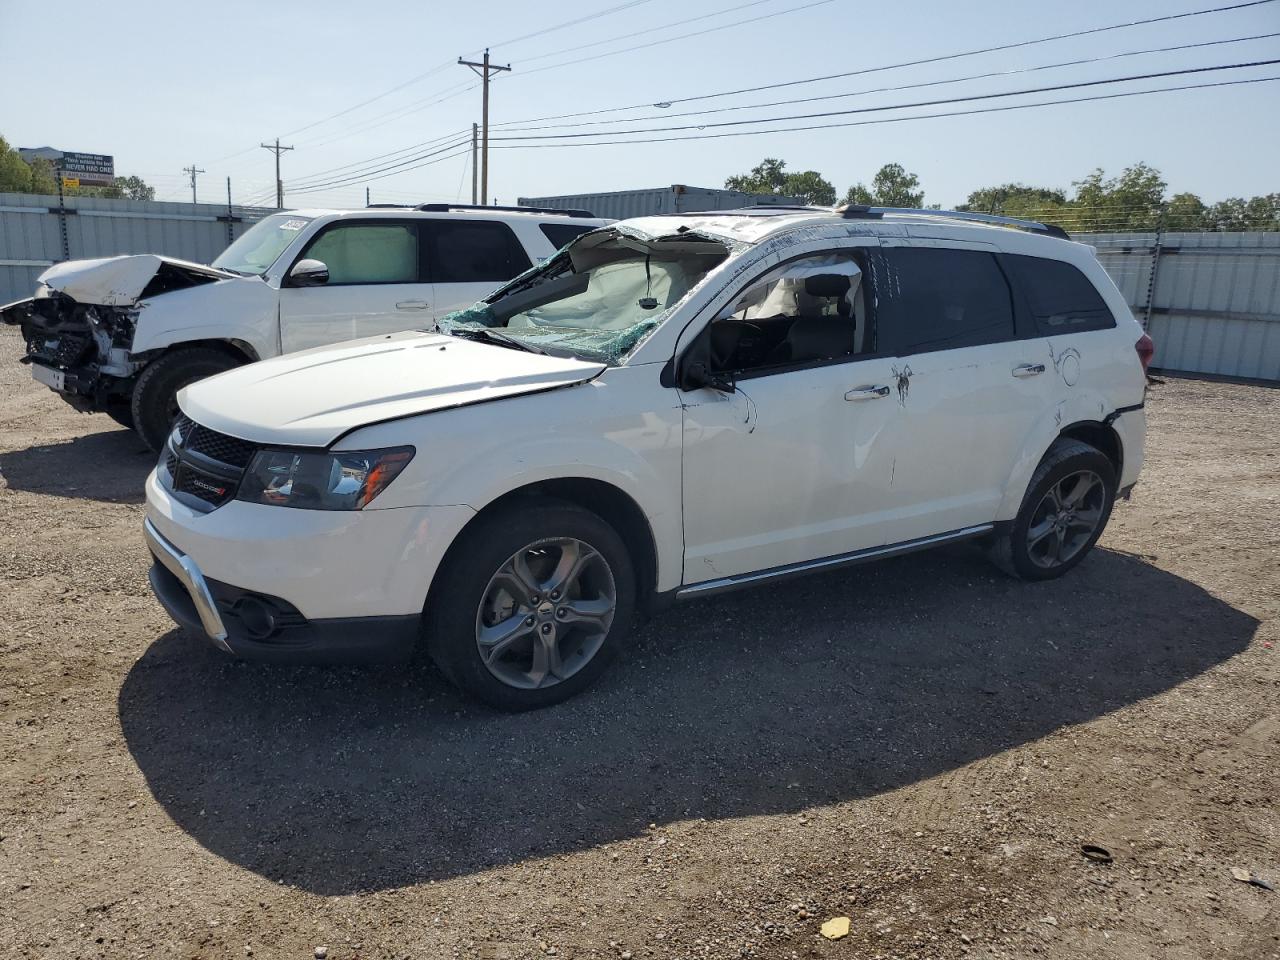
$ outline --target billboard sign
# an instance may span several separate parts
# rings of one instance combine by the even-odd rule
[[[63,152],[61,159],[56,162],[57,167],[64,177],[78,178],[82,185],[111,185],[114,181],[114,156],[72,152]]]

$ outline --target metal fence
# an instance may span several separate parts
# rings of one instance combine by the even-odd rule
[[[0,304],[31,295],[40,273],[52,264],[66,260],[140,253],[158,253],[202,263],[210,262],[245,229],[273,209],[221,205],[117,200],[85,197],[0,193]]]
[[[1156,342],[1155,366],[1161,369],[1280,381],[1280,233],[1080,234],[1075,239],[1094,245],[1102,262]],[[270,208],[115,200],[0,193],[0,304],[31,295],[39,273],[57,261],[135,253],[158,253],[207,264]]]
[[[1246,233],[1080,234],[1076,239],[1095,246],[1100,260],[1156,343],[1153,367],[1166,370],[1280,381],[1280,232],[1250,232]]]

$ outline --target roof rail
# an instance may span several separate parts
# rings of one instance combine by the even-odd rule
[[[564,209],[521,206],[505,206],[452,203],[422,203],[412,208],[424,212],[447,212],[464,210],[529,213],[564,216],[576,218],[596,218],[592,212],[581,209]]]
[[[1022,219],[975,212],[916,208],[872,207],[861,205],[848,205],[839,209],[843,216],[850,219],[863,218],[882,218],[885,214],[896,215],[913,215],[937,217],[998,225],[1040,233],[1069,240],[1070,236],[1064,229],[1056,225]]]

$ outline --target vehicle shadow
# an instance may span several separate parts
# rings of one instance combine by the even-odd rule
[[[297,668],[235,663],[174,630],[158,639],[125,678],[117,703],[126,742],[157,799],[176,823],[216,854],[268,878],[327,895],[389,888],[458,875],[643,834],[649,823],[783,813],[895,789],[1158,694],[1231,657],[1248,645],[1258,622],[1189,582],[1125,554],[1100,550],[1067,578],[1047,584],[1021,584],[995,574],[976,552],[955,548],[692,603],[663,614],[638,632],[635,649],[592,691],[568,703],[531,714],[505,716],[465,702],[426,666],[414,670]]]
[[[133,431],[120,427],[64,441],[34,446],[21,450],[0,453],[0,470],[9,488],[60,497],[140,504],[145,499],[144,486],[146,477],[156,463],[156,457]]]

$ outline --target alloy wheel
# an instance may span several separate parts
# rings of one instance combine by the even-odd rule
[[[1026,543],[1028,555],[1033,563],[1042,568],[1049,569],[1068,562],[1088,545],[1101,523],[1106,506],[1106,486],[1098,474],[1090,470],[1082,470],[1067,475],[1050,486],[1033,513],[1027,529]]]
[[[482,661],[493,676],[507,685],[525,690],[554,686],[579,672],[599,652],[610,630],[616,610],[617,594],[613,573],[603,555],[589,544],[574,538],[546,538],[530,544],[513,554],[493,575],[483,593],[476,618],[476,644]]]

